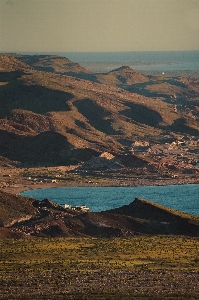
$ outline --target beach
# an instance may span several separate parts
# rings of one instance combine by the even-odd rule
[[[157,174],[150,177],[150,174],[142,174],[130,177],[129,174],[122,174],[122,178],[118,170],[117,178],[109,176],[105,173],[98,174],[98,178],[95,174],[86,177],[84,173],[82,176],[76,176],[71,174],[70,172],[75,166],[57,166],[55,167],[51,167],[31,168],[30,169],[24,168],[0,168],[0,188],[4,191],[13,194],[18,194],[26,190],[48,188],[67,187],[106,186],[155,186],[168,185],[191,184],[199,184],[199,178],[198,174],[180,174],[173,178],[167,178],[161,177]],[[49,172],[59,175],[55,175],[47,176],[41,175],[47,168]],[[35,174],[32,176],[24,176],[25,172],[29,174]],[[61,171],[64,175],[61,178],[60,175]]]

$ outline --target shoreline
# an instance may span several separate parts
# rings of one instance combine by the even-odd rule
[[[176,185],[195,184],[199,184],[199,178],[192,178],[170,179],[170,178],[165,180],[161,179],[151,179],[146,180],[146,179],[139,178],[136,180],[131,180],[129,181],[125,180],[121,180],[118,182],[114,182],[110,180],[103,184],[104,183],[91,182],[93,183],[85,182],[70,181],[68,182],[45,183],[41,182],[37,183],[32,183],[22,182],[3,187],[3,188],[0,189],[5,192],[17,195],[25,191],[30,190],[43,189],[50,188],[79,187],[125,187],[148,186],[165,186]]]

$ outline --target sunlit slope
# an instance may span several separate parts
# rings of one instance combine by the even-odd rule
[[[120,87],[122,83],[127,83],[130,88],[140,80],[142,84],[146,84],[147,77],[132,71],[127,67],[121,68],[110,75],[115,77],[115,84],[107,84],[81,79],[74,75],[81,71],[81,75],[87,72],[79,66],[73,66],[72,76],[62,75],[67,73],[62,70],[58,71],[57,66],[59,59],[50,57],[40,58],[30,66],[14,57],[10,56],[0,55],[1,66],[0,79],[0,136],[9,139],[11,132],[16,140],[16,146],[19,142],[25,147],[28,136],[33,149],[38,147],[37,140],[41,134],[54,137],[59,136],[63,143],[57,142],[59,149],[57,157],[60,162],[64,156],[70,158],[72,149],[91,149],[98,152],[107,151],[117,153],[121,153],[126,145],[130,145],[137,139],[148,140],[161,139],[166,131],[169,135],[172,131],[176,134],[189,133],[194,135],[198,134],[199,123],[197,118],[191,118],[179,109],[176,109],[176,104],[159,97],[153,97],[125,90]],[[2,141],[0,147],[0,154],[5,155],[5,146],[7,152],[11,154],[12,159],[18,159],[17,151],[15,151],[15,143],[11,143],[11,148]],[[41,67],[43,62],[43,69],[48,68],[53,63],[52,73],[34,70],[35,65]],[[41,154],[41,160],[46,159]],[[121,84],[117,85],[117,79]],[[70,62],[71,69],[73,64]]]

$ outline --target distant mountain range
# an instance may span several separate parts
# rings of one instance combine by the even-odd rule
[[[161,143],[166,137],[176,139],[187,136],[192,138],[199,135],[199,80],[182,77],[173,78],[146,76],[126,66],[117,69],[106,74],[93,73],[66,58],[53,55],[34,55],[0,54],[0,156],[13,161],[17,161],[25,164],[42,165],[64,165],[75,164],[86,161],[104,152],[108,152],[117,155],[123,155],[129,152],[133,143],[137,141],[155,143]]]

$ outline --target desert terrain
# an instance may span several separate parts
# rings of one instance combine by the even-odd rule
[[[80,209],[62,208],[48,199],[38,201],[19,196],[20,191],[29,189],[66,186],[125,186],[199,183],[199,83],[198,76],[193,77],[181,75],[167,76],[160,74],[142,74],[127,66],[121,66],[107,73],[95,73],[64,57],[53,55],[22,55],[14,54],[0,54],[0,245],[0,299],[71,299],[138,299],[142,300],[179,299],[199,299],[198,275],[199,269],[198,251],[199,221],[198,217],[171,210],[144,199],[132,199],[132,204],[113,210],[96,213]]]
[[[198,151],[199,145],[198,135],[199,121],[198,105],[199,97],[199,82],[197,77],[182,76],[168,77],[161,75],[144,75],[126,66],[122,66],[107,73],[94,73],[66,58],[53,55],[38,55],[0,54],[0,102],[1,106],[0,119],[0,180],[2,189],[9,192],[16,193],[26,189],[51,186],[86,185],[94,184],[105,185],[156,185],[192,183],[198,183],[199,168],[196,166],[199,161]]]

